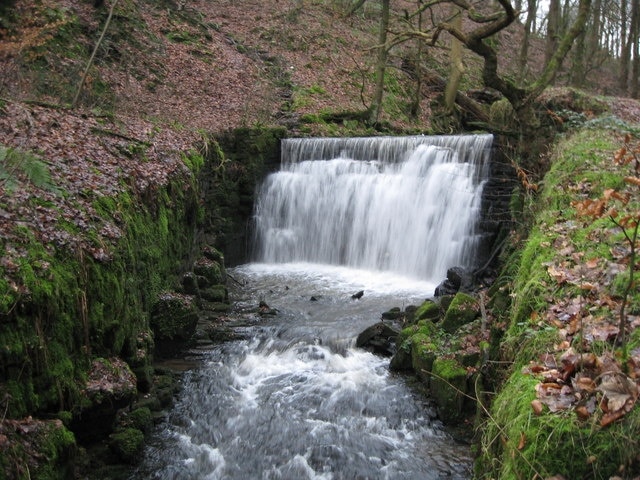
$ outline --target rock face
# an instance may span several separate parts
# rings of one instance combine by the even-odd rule
[[[226,283],[226,271],[222,253],[210,246],[205,246],[202,251],[202,255],[193,263],[192,270],[184,273],[176,290],[162,293],[153,307],[150,318],[150,324],[154,335],[156,356],[165,358],[173,356],[192,344],[196,339],[199,325],[203,331],[210,331],[214,337],[218,338],[217,332],[211,327],[218,317],[229,309],[229,298]]]

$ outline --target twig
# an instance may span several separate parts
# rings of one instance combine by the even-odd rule
[[[111,22],[113,15],[115,7],[118,3],[119,0],[114,0],[111,6],[108,17],[106,21],[101,34],[88,61],[80,82],[79,81],[78,87],[71,106],[73,109],[76,105],[83,86],[85,82],[89,70],[94,60],[96,54],[105,36],[107,30]]]
[[[227,272],[227,277],[234,281],[237,284],[241,286],[245,286],[245,284],[237,280],[231,275],[228,273]]]

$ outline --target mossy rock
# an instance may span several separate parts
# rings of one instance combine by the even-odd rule
[[[220,265],[224,265],[224,255],[217,249],[211,246],[205,246],[203,249],[203,256],[208,259],[219,264]]]
[[[163,293],[151,310],[150,325],[154,333],[157,353],[161,356],[169,356],[174,354],[186,345],[192,338],[196,330],[198,319],[198,311],[193,297],[172,292]]]
[[[139,430],[143,432],[149,432],[153,425],[153,418],[151,410],[149,407],[139,407],[130,412],[127,416],[127,424],[131,427]]]
[[[109,446],[112,452],[117,456],[119,461],[132,464],[136,462],[142,450],[144,442],[144,433],[136,428],[126,428],[109,436]]]
[[[209,286],[213,285],[224,284],[226,281],[226,273],[223,265],[217,261],[212,260],[205,256],[196,261],[193,268],[193,272],[198,276],[205,277]]]
[[[402,311],[399,307],[394,307],[386,311],[381,314],[382,319],[387,320],[398,320],[403,318],[404,317],[404,313]]]
[[[454,423],[462,420],[465,416],[463,410],[465,396],[467,393],[467,371],[456,359],[450,358],[436,358],[432,367],[432,374],[430,380],[430,387],[431,395],[436,404],[439,418],[446,423]]]
[[[391,359],[389,366],[390,369],[398,371],[407,370],[411,370],[413,367],[412,363],[411,350],[411,339],[406,339],[406,340],[398,344],[399,345],[394,355]]]
[[[425,320],[430,320],[436,323],[440,318],[441,314],[441,310],[439,304],[432,300],[426,300],[423,304],[419,306],[414,315],[414,321]]]
[[[456,330],[462,326],[471,322],[480,315],[478,302],[474,298],[467,294],[459,292],[454,297],[450,305],[447,310],[441,325],[441,328],[448,333],[455,333]]]
[[[411,338],[411,357],[412,367],[418,376],[423,379],[428,379],[434,362],[436,358],[437,345],[433,341],[432,337],[424,333],[418,333]]]
[[[228,292],[227,288],[223,285],[213,285],[200,291],[200,295],[202,299],[209,302],[220,303],[228,303],[229,299],[228,296]]]

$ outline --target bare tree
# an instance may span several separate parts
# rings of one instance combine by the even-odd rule
[[[591,0],[579,0],[575,16],[567,29],[555,41],[555,50],[549,52],[547,61],[543,70],[538,77],[528,84],[521,85],[499,72],[499,51],[490,39],[513,23],[517,15],[512,3],[507,0],[497,0],[498,6],[493,11],[481,12],[477,11],[474,3],[464,0],[433,0],[422,5],[420,9],[425,10],[438,4],[455,4],[465,13],[469,20],[464,30],[451,21],[441,21],[430,31],[406,30],[398,33],[391,44],[403,42],[412,37],[419,36],[430,40],[431,45],[436,45],[443,33],[447,33],[457,39],[468,49],[483,58],[482,78],[484,85],[499,91],[509,102],[513,108],[517,122],[524,131],[535,127],[536,119],[533,109],[533,103],[554,80],[574,42],[583,31],[588,20],[591,6]]]

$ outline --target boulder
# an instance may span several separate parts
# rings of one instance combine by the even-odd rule
[[[189,295],[199,295],[199,290],[198,277],[192,272],[186,272],[181,279],[182,292]]]
[[[194,263],[193,270],[194,274],[203,278],[206,279],[206,286],[222,284],[226,284],[226,272],[222,264],[205,256],[203,256]],[[200,285],[201,289],[204,285]]]
[[[117,457],[120,462],[132,464],[139,460],[140,454],[144,445],[144,433],[136,428],[125,428],[109,436],[109,448]]]
[[[423,304],[418,307],[414,314],[414,321],[417,322],[421,320],[429,320],[435,323],[440,319],[441,313],[441,308],[439,304],[432,300],[426,300]]]
[[[404,314],[399,307],[394,307],[389,310],[385,312],[382,313],[381,316],[383,320],[401,320],[403,319],[405,315]]]
[[[473,274],[462,267],[453,267],[447,270],[447,278],[435,288],[434,296],[439,297],[445,295],[454,295],[459,291],[468,292],[473,289]]]
[[[464,411],[465,401],[465,397],[467,393],[467,370],[456,360],[452,358],[436,358],[433,363],[432,368],[432,373],[429,385],[431,396],[436,404],[438,416],[444,423],[449,424],[458,422],[466,417],[468,413]]]
[[[379,322],[369,327],[359,334],[356,340],[356,347],[365,349],[380,355],[390,356],[395,353],[396,340],[400,332],[399,330],[388,324],[383,322]]]
[[[228,303],[228,293],[227,288],[223,285],[212,285],[200,291],[200,295],[202,299],[209,302],[220,303]]]

